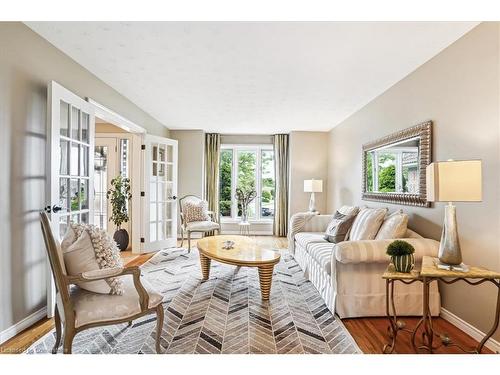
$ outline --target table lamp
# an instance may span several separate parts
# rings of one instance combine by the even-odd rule
[[[447,161],[431,163],[426,169],[427,191],[427,200],[430,202],[450,202],[445,207],[445,214],[442,234],[438,256],[441,263],[447,266],[453,266],[462,264],[462,258],[458,234],[456,216],[456,208],[452,202],[480,202],[482,199],[482,162],[479,160],[470,160],[458,161],[451,160]]]
[[[315,193],[320,193],[322,192],[323,182],[322,180],[318,180],[313,179],[309,180],[304,180],[304,192],[309,192],[311,193],[309,205],[309,211],[312,212],[316,212],[315,201]]]

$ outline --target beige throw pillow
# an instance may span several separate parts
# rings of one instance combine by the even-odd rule
[[[363,240],[369,240],[374,239],[382,223],[387,212],[387,208],[362,208],[356,217],[350,231],[349,238],[350,241]]]
[[[334,243],[341,242],[345,240],[354,221],[356,215],[347,215],[340,213],[338,210],[334,215],[333,219],[330,222],[326,230],[324,237],[327,241]]]
[[[81,224],[72,223],[70,226],[61,244],[65,266],[69,275],[77,275],[84,272],[110,268],[123,267],[123,263],[120,256],[120,252],[114,240],[110,237],[108,233],[93,225]],[[119,295],[123,294],[123,284],[120,278],[113,277],[103,280],[98,280],[90,282],[81,283],[77,284],[82,288],[92,292],[104,294],[115,294]]]
[[[375,239],[395,239],[402,238],[406,235],[407,229],[408,219],[408,215],[403,213],[401,210],[395,212],[390,215],[385,219],[376,236]]]
[[[210,221],[211,219],[208,213],[208,202],[202,200],[198,201],[188,201],[183,204],[183,212],[186,223],[202,221]]]

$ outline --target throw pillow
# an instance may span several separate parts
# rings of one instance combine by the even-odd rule
[[[360,210],[360,208],[356,206],[350,206],[344,205],[346,206],[342,206],[338,211],[339,212],[342,214],[349,216],[354,216],[358,214]]]
[[[184,202],[183,207],[183,212],[185,219],[186,223],[201,221],[211,221],[210,217],[208,213],[208,202],[203,200],[198,201],[190,201]]]
[[[330,242],[335,243],[341,242],[345,240],[350,229],[355,219],[355,215],[347,215],[340,213],[338,210],[334,215],[333,219],[330,222],[325,232],[324,239]]]
[[[370,240],[374,239],[382,223],[387,212],[387,208],[362,208],[356,217],[352,226],[349,236],[349,240],[353,241],[358,240]]]
[[[108,268],[123,267],[119,249],[114,241],[107,232],[93,225],[81,224],[72,223],[69,228],[61,244],[65,266],[69,275],[77,275],[84,272]],[[77,284],[82,288],[92,292],[104,294],[115,294],[119,295],[123,294],[123,281],[118,277],[114,277],[103,280],[99,280]]]
[[[376,239],[397,239],[402,238],[406,235],[408,220],[408,215],[403,213],[402,210],[399,210],[386,217],[375,238]]]

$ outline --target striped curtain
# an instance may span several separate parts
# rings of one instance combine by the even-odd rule
[[[205,136],[205,199],[208,203],[208,209],[214,212],[214,217],[215,221],[220,222],[219,217],[219,169],[220,147],[220,134],[214,133],[207,133]],[[210,232],[207,232],[206,235],[214,235],[214,231]]]
[[[273,231],[274,235],[285,237],[288,231],[288,208],[289,186],[289,138],[288,134],[276,134],[273,139],[274,147],[275,179],[275,210]]]

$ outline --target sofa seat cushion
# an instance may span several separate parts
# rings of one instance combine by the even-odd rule
[[[323,270],[329,275],[331,275],[331,267],[332,253],[334,249],[335,244],[327,242],[325,243],[311,243],[307,251],[311,257],[320,267]]]
[[[300,232],[295,235],[295,239],[296,243],[307,251],[308,244],[309,245],[313,243],[328,243],[328,241],[324,239],[324,233],[318,232]]]
[[[140,312],[140,307],[139,296],[133,282],[132,275],[121,276],[123,288],[123,295],[101,294],[87,291],[79,287],[72,288],[71,293],[71,298],[74,306],[75,314],[75,323],[76,327],[80,327],[86,324],[130,317]],[[159,305],[163,299],[162,295],[155,291],[148,282],[141,278],[141,282],[149,295],[149,308],[153,308]]]

